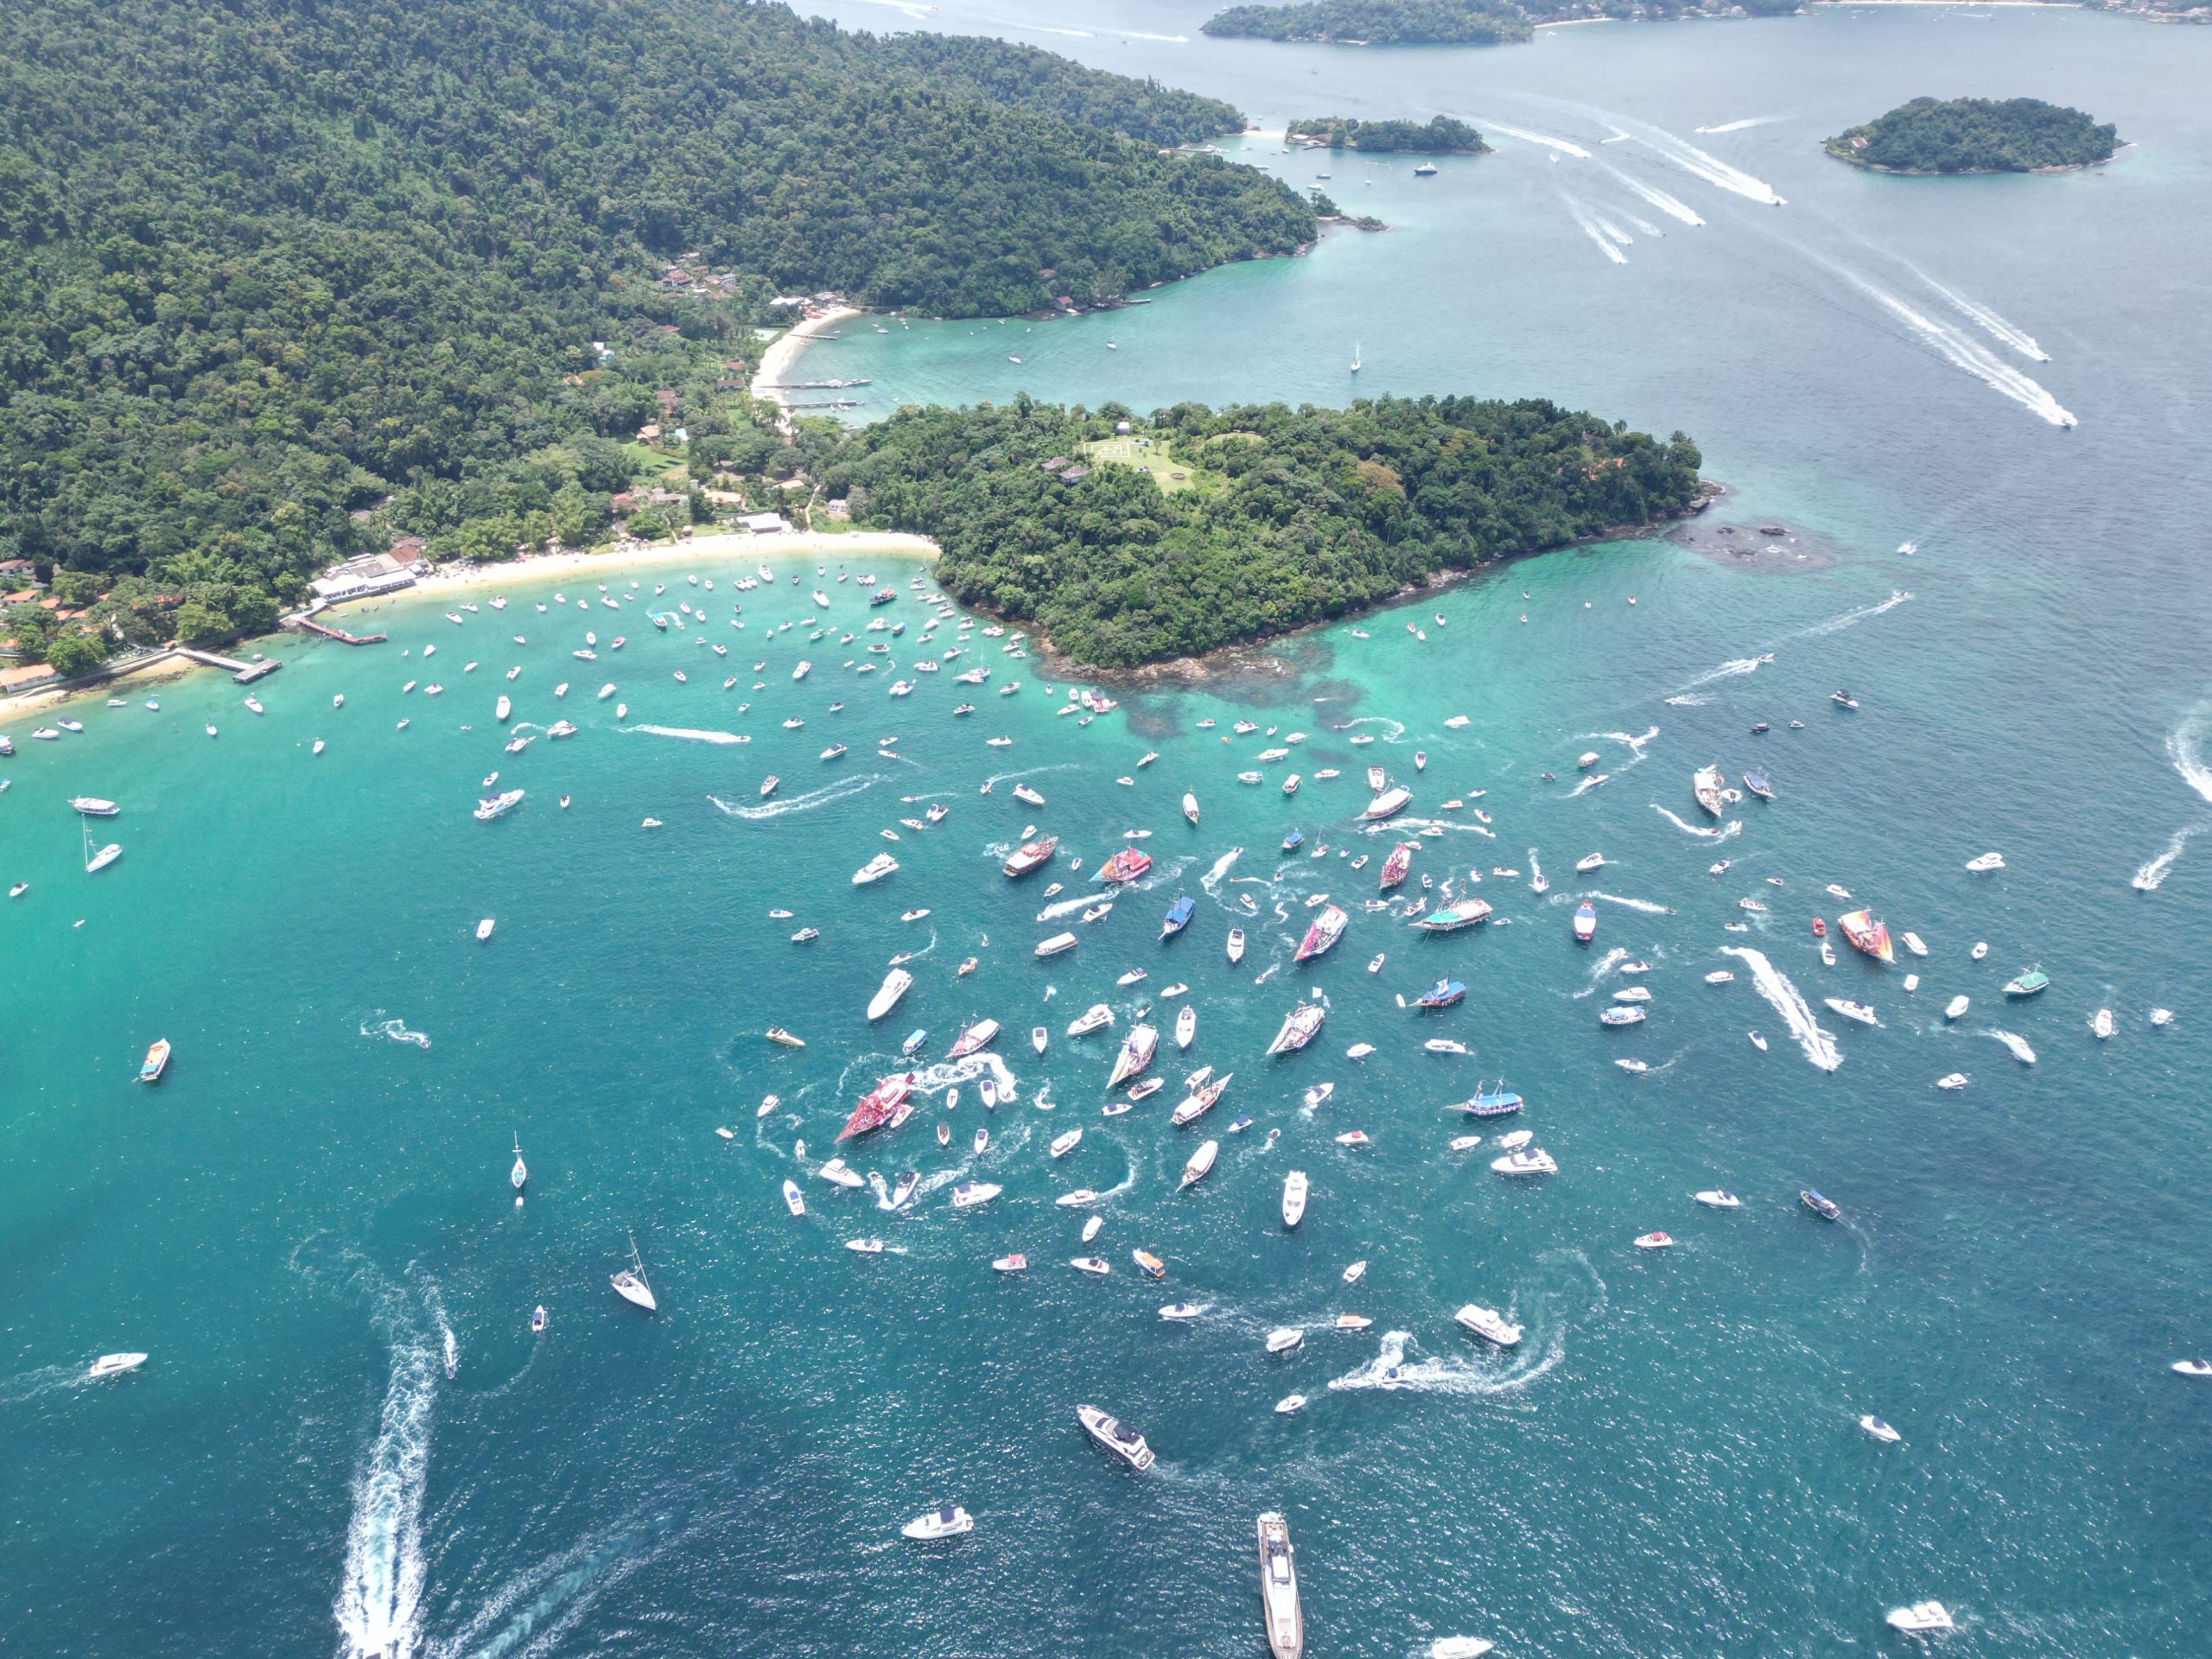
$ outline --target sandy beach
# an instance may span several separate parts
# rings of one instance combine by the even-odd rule
[[[772,563],[805,559],[842,565],[870,558],[935,560],[939,550],[929,538],[904,533],[860,531],[835,534],[795,531],[774,535],[719,532],[671,543],[639,543],[599,551],[567,551],[483,564],[459,564],[440,569],[409,589],[330,608],[319,618],[342,629],[365,609],[410,597],[521,586],[571,575],[603,579],[652,569],[734,559]],[[29,691],[0,700],[0,720],[60,705],[75,699],[117,695],[118,687],[135,683],[162,683],[208,670],[206,665],[163,653],[90,684]],[[286,645],[304,643],[303,636],[281,632],[223,648],[221,654],[242,658],[281,653]]]
[[[812,338],[864,314],[856,308],[842,307],[831,309],[818,319],[804,319],[770,345],[752,381],[750,389],[753,397],[784,407],[786,394],[772,389],[793,372]],[[789,417],[779,416],[779,423]]]

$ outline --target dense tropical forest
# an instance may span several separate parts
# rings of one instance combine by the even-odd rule
[[[92,620],[104,643],[260,630],[312,571],[408,530],[461,556],[504,556],[521,540],[592,538],[639,468],[668,466],[630,441],[664,416],[691,434],[678,477],[759,465],[785,446],[728,410],[782,294],[837,289],[874,306],[977,316],[1100,301],[1230,259],[1293,251],[1316,233],[1311,205],[1255,170],[1166,149],[1241,124],[1231,106],[988,40],[852,35],[774,5],[671,0],[43,0],[0,10],[0,557],[29,557],[75,601],[114,587]],[[49,625],[8,618],[33,661]]]
[[[1926,174],[2012,172],[2088,165],[2108,160],[2119,147],[2116,129],[2075,109],[2027,98],[2005,100],[1919,98],[1825,142],[1828,153],[1857,165],[1881,170]]]
[[[1221,408],[1180,404],[1140,422],[1116,405],[1090,413],[1020,399],[1002,407],[907,410],[849,435],[823,467],[826,488],[848,493],[855,522],[931,535],[944,550],[938,578],[959,599],[1039,628],[1056,651],[1085,665],[1125,668],[1260,639],[1377,602],[1431,575],[1681,512],[1699,497],[1699,450],[1679,432],[1666,442],[1547,402],[1383,397],[1342,410],[1271,404]]]
[[[1217,13],[1201,27],[1205,35],[1287,41],[1357,42],[1369,44],[1491,44],[1530,39],[1532,29],[1527,16],[1510,0],[1303,0],[1303,3],[1238,5]]]
[[[1490,149],[1477,130],[1463,121],[1440,115],[1425,124],[1407,120],[1366,120],[1332,116],[1291,121],[1286,131],[1289,139],[1319,139],[1331,149],[1440,154],[1476,154]]]

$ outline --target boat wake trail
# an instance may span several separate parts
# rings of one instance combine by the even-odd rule
[[[1561,199],[1580,227],[1614,264],[1626,264],[1626,257],[1608,236],[1597,217],[1575,199],[1562,194]]]
[[[427,1034],[409,1029],[402,1020],[395,1018],[378,1019],[385,1011],[378,1008],[359,1028],[359,1034],[365,1036],[383,1036],[393,1041],[414,1046],[425,1050],[431,1048],[431,1040]]]
[[[1675,908],[1650,901],[1614,895],[1599,890],[1589,890],[1583,896],[1590,899],[1609,903],[1645,913],[1661,915],[1673,915],[1678,913]]]
[[[1643,182],[1619,168],[1600,160],[1599,164],[1624,187],[1649,205],[1691,226],[1703,226],[1707,222],[1690,207],[1670,194]]]
[[[2056,428],[2077,426],[2077,418],[2063,406],[2035,379],[2010,365],[1960,330],[1932,319],[1858,272],[1831,259],[1801,249],[1805,257],[1826,267],[1954,364]]]
[[[1636,137],[1665,159],[1705,181],[1760,204],[1779,207],[1786,200],[1764,182],[1673,134],[1650,124],[1619,118]]]
[[[1580,144],[1509,124],[1487,118],[1477,118],[1482,126],[1494,132],[1529,143],[1586,160],[1592,158],[1592,152]]]
[[[2212,766],[2208,766],[2200,748],[2209,715],[2212,715],[2212,703],[2202,703],[2192,709],[2165,740],[2165,748],[2173,768],[2201,798],[2212,804]],[[2175,833],[2164,851],[2139,867],[2130,884],[2139,891],[2152,892],[2161,885],[2190,838],[2207,827],[2201,823],[2186,826]]]
[[[1725,840],[1740,832],[1740,820],[1729,820],[1725,826],[1717,829],[1690,823],[1669,809],[1653,802],[1651,808],[1686,833],[1708,840]]]
[[[422,1547],[422,1519],[440,1354],[425,1297],[384,1280],[365,1262],[356,1265],[355,1280],[372,1287],[373,1323],[391,1344],[391,1375],[374,1437],[356,1473],[341,1584],[333,1609],[346,1659],[410,1659],[418,1649],[425,1565]]]
[[[1915,595],[1907,590],[1895,589],[1885,601],[1852,611],[1802,628],[1795,637],[1809,637],[1825,635],[1842,631],[1854,626],[1859,622],[1884,613],[1913,599]]]
[[[1217,895],[1222,879],[1242,854],[1242,846],[1233,848],[1220,856],[1199,881],[1202,890],[1211,895]]]
[[[0,1381],[0,1405],[15,1405],[88,1382],[86,1366],[59,1364],[37,1368]]]
[[[1842,1058],[1833,1036],[1818,1025],[1809,1004],[1790,981],[1778,971],[1763,952],[1747,947],[1725,946],[1720,952],[1742,959],[1751,975],[1756,990],[1774,1007],[1810,1063],[1820,1069],[1833,1071],[1840,1066]]]
[[[1602,741],[1616,742],[1626,747],[1630,752],[1629,759],[1618,764],[1614,769],[1616,772],[1623,772],[1643,761],[1647,745],[1659,734],[1660,728],[1655,723],[1639,736],[1620,732],[1585,733],[1579,734],[1583,741]]]
[[[1913,266],[1914,274],[1960,312],[1985,329],[1994,338],[2032,360],[2050,362],[2050,357],[2034,339],[1993,309],[1961,294]]]
[[[646,723],[624,728],[631,732],[719,746],[741,745],[751,742],[751,736],[714,730],[669,728]]]
[[[1627,952],[1624,947],[1615,947],[1609,950],[1593,963],[1587,977],[1587,982],[1585,988],[1573,995],[1577,1001],[1595,993],[1604,977],[1617,964],[1626,957]]]
[[[1384,1333],[1376,1357],[1366,1364],[1328,1382],[1332,1392],[1372,1390],[1469,1395],[1491,1395],[1515,1392],[1554,1369],[1564,1356],[1564,1330],[1554,1327],[1541,1355],[1532,1357],[1516,1351],[1510,1364],[1503,1366],[1478,1364],[1461,1357],[1427,1358],[1408,1363],[1404,1357],[1411,1333],[1398,1330]]]
[[[887,779],[877,774],[854,774],[819,789],[786,799],[772,799],[751,804],[733,804],[710,794],[708,798],[725,816],[747,821],[769,821],[792,813],[810,810],[858,794]]]
[[[601,1595],[659,1554],[673,1532],[668,1516],[632,1516],[518,1573],[494,1591],[457,1631],[428,1644],[429,1659],[505,1659],[550,1653]]]
[[[1753,674],[1761,666],[1773,662],[1773,653],[1766,652],[1752,658],[1732,659],[1690,680],[1681,690],[1687,691],[1726,678]]]
[[[1336,726],[1333,730],[1350,731],[1366,725],[1382,725],[1391,728],[1382,735],[1382,741],[1395,742],[1403,737],[1406,728],[1402,722],[1383,716],[1368,716],[1356,719]]]
[[[1786,115],[1771,115],[1744,118],[1718,124],[1697,127],[1694,130],[1700,135],[1713,135],[1731,132],[1780,122],[1795,118]]]

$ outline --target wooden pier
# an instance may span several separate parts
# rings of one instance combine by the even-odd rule
[[[326,626],[304,616],[296,619],[296,626],[304,631],[350,645],[365,645],[386,641],[387,636],[381,632],[365,636],[356,636],[343,630]]]
[[[265,658],[257,663],[246,663],[196,649],[179,646],[178,654],[188,659],[229,671],[236,683],[251,684],[280,669],[283,664],[277,658]]]

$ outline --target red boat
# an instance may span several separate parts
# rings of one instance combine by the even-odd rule
[[[1894,948],[1884,921],[1872,918],[1869,911],[1863,909],[1840,915],[1839,924],[1848,944],[1864,954],[1885,963],[1894,961]]]
[[[1825,937],[1827,930],[1825,921],[1816,915],[1811,921],[1811,931],[1815,937]]]
[[[1408,870],[1411,858],[1419,845],[1414,842],[1401,842],[1395,846],[1382,868],[1380,884],[1381,890],[1388,891],[1395,887],[1402,882]]]
[[[891,1074],[880,1080],[874,1090],[861,1097],[836,1138],[839,1142],[871,1132],[890,1122],[905,1101],[915,1080],[914,1073]]]
[[[1301,963],[1324,954],[1338,942],[1348,922],[1347,913],[1332,904],[1324,907],[1319,916],[1309,928],[1295,953],[1294,961]]]
[[[1010,878],[1016,878],[1032,872],[1050,860],[1057,849],[1057,837],[1048,836],[1022,846],[1006,860],[1002,867],[1003,874]]]
[[[1125,849],[1116,853],[1098,868],[1096,879],[1110,883],[1125,883],[1135,880],[1144,875],[1151,868],[1152,861],[1148,855],[1136,849]]]

